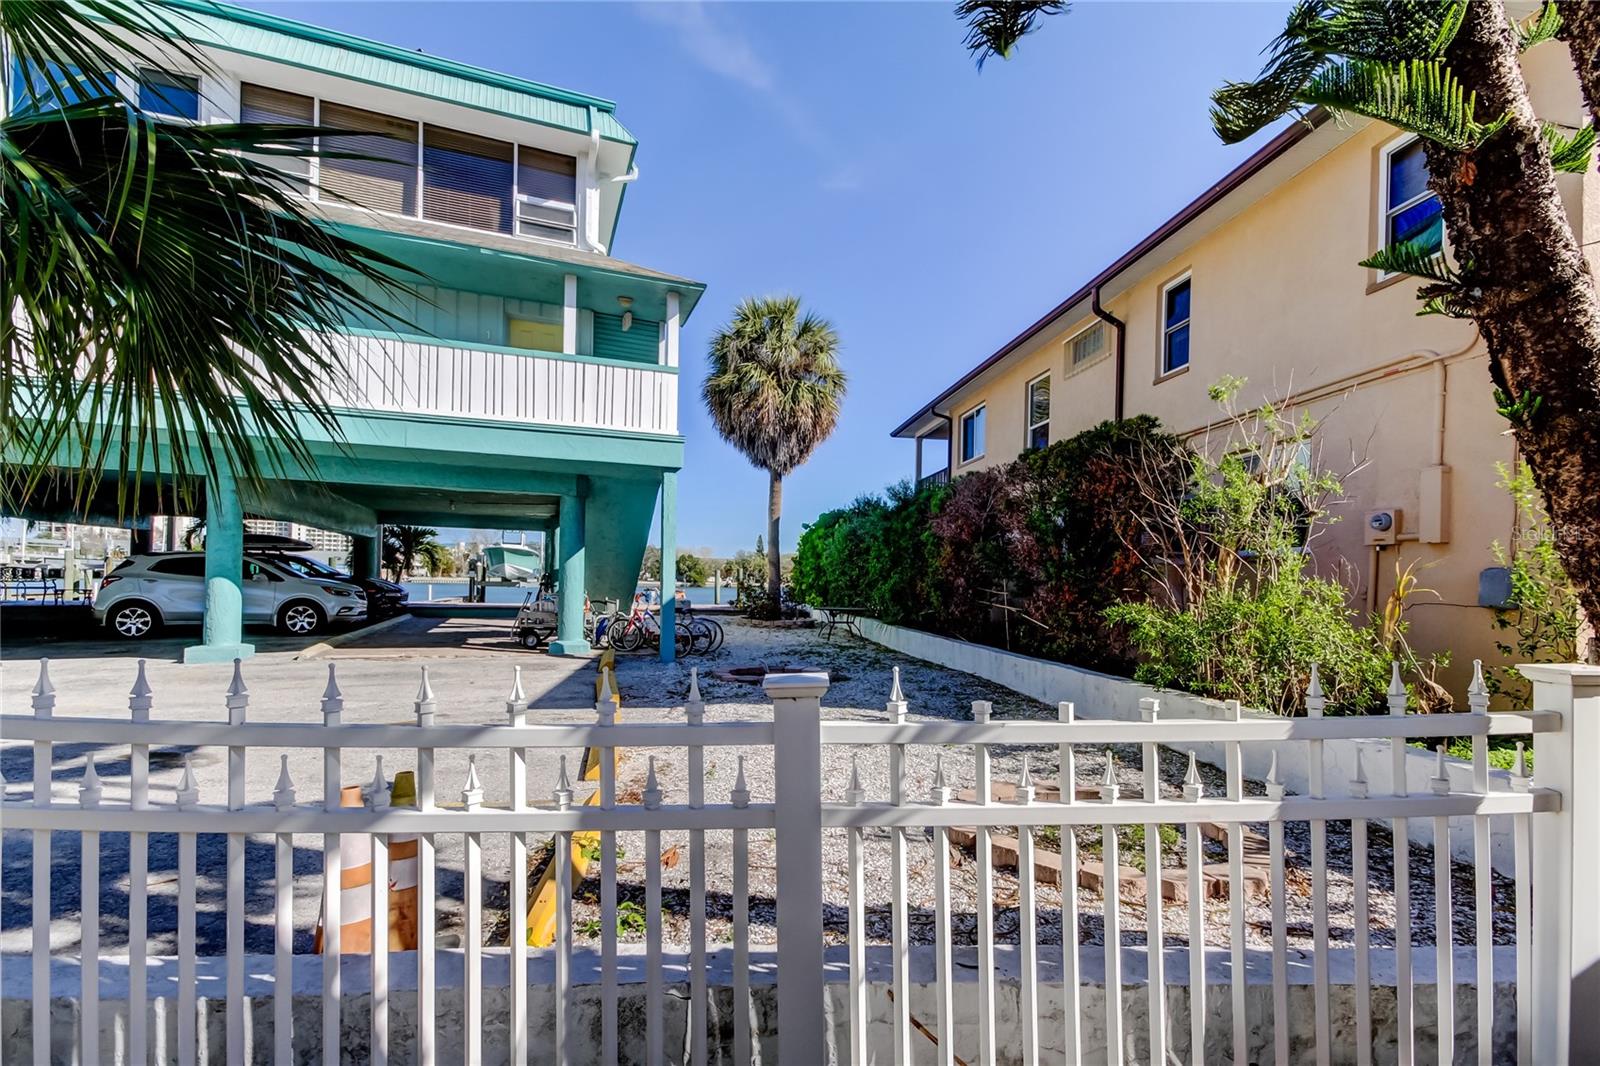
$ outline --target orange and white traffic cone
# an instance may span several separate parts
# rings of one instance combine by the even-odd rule
[[[418,946],[418,838],[416,834],[397,834],[389,837],[389,949],[394,950],[415,950]],[[414,771],[403,771],[396,774],[391,792],[391,806],[415,807],[417,803]]]
[[[371,838],[364,834],[340,834],[339,846],[341,866],[341,953],[371,954],[371,889],[372,867]],[[340,807],[364,807],[360,785],[352,785],[341,788]],[[313,951],[320,954],[324,949],[324,915],[320,915],[314,936]]]

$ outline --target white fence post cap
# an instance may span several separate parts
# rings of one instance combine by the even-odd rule
[[[829,690],[830,678],[826,672],[805,673],[769,674],[763,679],[763,688],[768,697],[774,700],[783,699],[793,700],[813,698],[819,699]]]

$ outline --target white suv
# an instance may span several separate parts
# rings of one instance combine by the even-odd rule
[[[102,580],[93,605],[96,621],[126,638],[144,638],[164,624],[195,623],[202,621],[205,595],[205,557],[203,553],[172,553],[132,556]],[[308,635],[323,629],[332,618],[355,620],[366,615],[366,595],[360,587],[335,580],[306,578],[285,567],[254,557],[243,560],[243,621],[247,624],[270,624],[289,634]]]

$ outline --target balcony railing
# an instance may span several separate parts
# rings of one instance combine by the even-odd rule
[[[568,427],[595,428],[653,434],[677,434],[678,374],[660,367],[487,346],[360,334],[337,334],[332,339],[348,372],[348,380],[329,385],[326,396],[333,405],[358,410],[388,411]]]
[[[947,484],[949,480],[949,469],[942,469],[920,477],[917,481],[917,488],[921,489],[930,486]]]

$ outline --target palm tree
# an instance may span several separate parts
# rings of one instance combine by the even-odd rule
[[[257,484],[264,466],[314,468],[301,416],[337,435],[338,426],[323,389],[345,376],[326,331],[365,313],[396,321],[362,291],[367,282],[392,291],[405,267],[319,225],[274,160],[318,154],[312,136],[337,131],[268,124],[191,124],[146,113],[119,92],[112,71],[169,65],[174,51],[197,70],[209,67],[183,34],[190,16],[167,6],[113,0],[6,0],[0,7],[0,31],[10,57],[0,75],[9,109],[0,120],[0,385],[0,446],[6,465],[0,503],[15,506],[69,453],[80,503],[104,470],[115,470],[123,498],[144,473],[188,484],[187,475],[231,468],[241,480]]]
[[[769,475],[767,560],[769,604],[776,609],[781,597],[780,540],[779,533],[783,478],[804,462],[835,428],[847,381],[837,361],[839,338],[830,324],[809,311],[802,316],[798,296],[766,298],[747,298],[738,305],[730,322],[713,336],[710,344],[709,369],[701,394],[720,435]]]
[[[1600,4],[1549,1],[1523,22],[1514,21],[1498,0],[1303,0],[1291,9],[1284,31],[1268,46],[1266,65],[1253,81],[1227,83],[1213,94],[1213,124],[1224,142],[1238,142],[1286,116],[1301,116],[1309,108],[1362,115],[1418,135],[1424,146],[1431,188],[1440,199],[1450,255],[1417,241],[1390,246],[1360,265],[1420,277],[1423,312],[1473,320],[1485,340],[1497,403],[1531,469],[1556,529],[1559,556],[1591,625],[1600,624],[1600,292],[1557,189],[1557,173],[1585,173],[1594,159],[1600,112]],[[1592,122],[1574,131],[1537,120],[1520,63],[1523,52],[1555,37],[1566,41]],[[1047,5],[973,0],[959,6],[969,26],[967,44],[978,59],[1007,55]],[[1589,657],[1600,660],[1600,640],[1593,640]]]
[[[403,580],[411,574],[415,563],[420,557],[431,574],[439,570],[449,558],[448,548],[437,541],[438,530],[433,528],[407,525],[389,525],[384,527],[383,548],[384,561],[395,574],[397,580]]]

